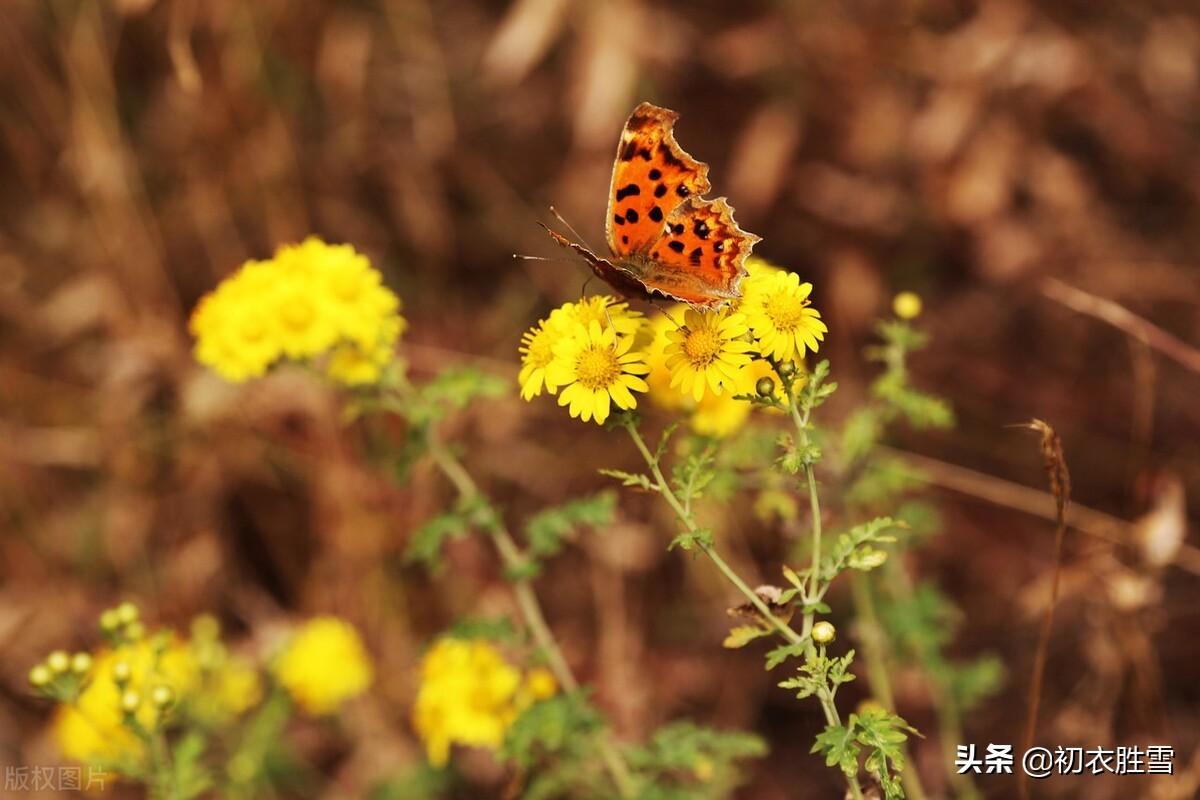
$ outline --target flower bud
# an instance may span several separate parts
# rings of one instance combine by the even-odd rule
[[[897,294],[893,300],[893,311],[898,318],[905,320],[910,320],[919,316],[922,310],[922,302],[920,296],[913,292],[909,291],[904,291]]]
[[[830,623],[826,621],[819,621],[813,627],[811,633],[813,641],[822,645],[830,643],[835,639],[836,633],[835,627]]]
[[[121,710],[129,715],[136,712],[141,703],[141,695],[136,691],[131,689],[123,692],[120,699]]]
[[[72,656],[71,663],[71,671],[75,674],[80,676],[84,675],[91,669],[93,661],[91,655],[85,652],[79,652]]]
[[[46,664],[53,673],[58,674],[64,674],[70,669],[70,658],[66,652],[59,650],[53,652],[47,657]]]
[[[141,622],[136,620],[124,626],[124,633],[127,638],[132,641],[140,640],[145,634],[145,627]]]
[[[106,633],[112,633],[119,627],[121,623],[119,618],[115,609],[107,609],[99,616],[99,624],[102,631]]]
[[[163,685],[159,685],[154,687],[151,693],[151,701],[157,709],[164,709],[171,705],[174,701],[175,696],[173,691],[169,686]]]
[[[116,616],[120,624],[127,625],[136,621],[139,617],[139,612],[137,608],[133,603],[127,601],[120,604],[115,610]]]
[[[763,376],[756,382],[756,391],[760,397],[769,397],[773,395],[775,391],[775,381],[769,376]]]
[[[122,685],[128,682],[132,675],[132,669],[129,663],[125,661],[119,661],[113,665],[112,672],[113,679],[118,685]]]
[[[38,664],[31,669],[28,676],[30,684],[36,688],[42,688],[50,684],[53,679],[53,674],[50,669],[44,664]]]
[[[782,360],[775,367],[777,373],[782,377],[787,378],[794,374],[796,370],[796,366],[794,362],[790,360]]]

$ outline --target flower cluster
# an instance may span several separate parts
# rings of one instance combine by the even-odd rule
[[[273,666],[274,675],[301,708],[313,715],[325,715],[336,711],[342,703],[363,693],[373,681],[372,663],[355,628],[345,621],[331,616],[322,616],[309,621],[293,635]]]
[[[530,400],[544,391],[558,395],[559,405],[568,406],[572,417],[604,423],[612,408],[633,409],[637,402],[633,392],[647,392],[656,403],[668,409],[689,411],[693,428],[703,435],[724,436],[738,429],[749,413],[749,404],[736,398],[759,391],[770,395],[780,386],[773,363],[800,364],[806,352],[816,352],[827,328],[809,299],[813,285],[800,282],[798,276],[753,258],[748,261],[742,300],[722,309],[710,311],[674,306],[647,319],[610,297],[594,297],[561,306],[523,335],[520,350],[522,361],[519,379],[523,399]]]
[[[106,643],[94,652],[55,652],[30,670],[29,681],[39,693],[58,702],[53,724],[53,734],[64,756],[129,776],[145,776],[154,764],[154,745],[179,731],[229,731],[255,706],[266,708],[290,696],[297,706],[312,714],[328,714],[338,709],[343,702],[364,692],[372,681],[372,665],[355,629],[343,620],[326,616],[307,621],[287,642],[270,666],[278,687],[271,702],[264,702],[265,685],[256,662],[230,652],[222,641],[219,623],[208,614],[195,618],[188,637],[168,628],[148,633],[135,606],[125,603],[100,615],[100,629]]]
[[[190,641],[167,628],[148,635],[135,606],[127,602],[100,615],[100,629],[108,644],[93,653],[53,653],[29,673],[34,688],[59,702],[52,729],[63,755],[82,762],[124,766],[128,770],[135,770],[148,759],[146,732],[160,730],[178,716],[213,722],[235,718],[259,702],[262,690],[256,669],[229,655],[219,641],[215,622],[196,621]]]
[[[482,640],[469,640],[447,637],[436,642],[425,655],[421,665],[420,684],[413,713],[414,727],[425,744],[429,761],[439,767],[447,764],[452,744],[493,749],[499,748],[509,727],[521,712],[539,700],[552,696],[557,690],[557,682],[545,668],[535,668],[523,675],[491,644]]]
[[[330,377],[349,386],[377,381],[405,327],[398,297],[382,284],[381,277],[364,256],[348,245],[330,245],[312,236],[300,244],[281,246],[270,261],[250,261],[200,301],[190,320],[197,359],[230,381],[239,382],[263,375],[273,365],[283,360],[313,363],[323,368]]]

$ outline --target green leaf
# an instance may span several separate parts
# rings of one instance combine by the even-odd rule
[[[205,737],[197,731],[190,731],[184,735],[174,747],[172,753],[170,796],[182,800],[188,800],[202,796],[212,787],[213,782],[212,777],[203,762],[207,747]]]
[[[446,770],[439,770],[427,764],[422,764],[393,777],[382,780],[371,787],[367,796],[368,800],[437,800],[448,795],[452,785],[451,776]]]
[[[601,718],[582,693],[560,694],[532,705],[515,720],[508,730],[501,748],[501,755],[524,769],[530,769],[543,757],[559,754],[576,744],[590,742],[601,726]]]
[[[658,491],[658,486],[649,476],[642,474],[635,474],[613,469],[599,469],[599,473],[608,477],[614,478],[621,481],[623,486],[628,487],[638,488],[648,491]]]
[[[681,503],[687,504],[703,495],[704,488],[715,478],[714,464],[716,449],[712,443],[707,443],[690,453],[672,470],[672,485]]]
[[[766,655],[766,669],[771,670],[785,661],[790,658],[798,658],[803,656],[805,651],[804,643],[795,644],[787,643],[778,646],[769,651]]]
[[[510,390],[510,382],[506,379],[484,372],[474,366],[453,366],[443,370],[417,390],[417,397],[403,413],[416,425],[426,425],[444,418],[451,412],[465,408],[475,399],[502,396]]]
[[[675,536],[667,549],[672,550],[677,547],[685,551],[689,551],[696,547],[707,548],[713,546],[713,537],[711,529],[707,528],[697,528],[691,531],[684,531]]]
[[[881,785],[888,800],[903,798],[899,774],[906,766],[902,747],[910,734],[921,735],[902,718],[882,708],[877,708],[850,715],[848,725],[854,734],[855,740],[869,751],[864,768]]]
[[[905,524],[889,517],[879,517],[861,524],[836,537],[822,560],[819,574],[820,580],[826,583],[830,582],[847,567],[865,571],[876,567],[883,563],[879,551],[869,545],[895,542],[895,537],[886,532],[891,530],[904,528]]]
[[[405,562],[410,563],[421,563],[436,574],[444,567],[441,557],[442,548],[447,541],[464,536],[472,529],[486,529],[497,525],[496,512],[484,498],[478,496],[460,500],[453,509],[431,518],[416,531],[405,550]]]
[[[561,550],[564,541],[584,527],[598,528],[612,524],[616,505],[616,495],[610,491],[569,502],[540,512],[529,520],[526,526],[526,533],[530,553],[537,558],[545,558],[556,554]]]
[[[838,767],[846,776],[852,776],[858,773],[858,761],[861,749],[855,738],[854,732],[849,728],[839,725],[830,725],[818,735],[810,752],[823,754],[827,767]]]
[[[638,800],[717,800],[728,797],[742,780],[736,762],[749,758],[760,758],[767,753],[766,743],[759,736],[739,731],[724,731],[698,726],[689,722],[670,723],[658,730],[644,746],[629,749],[628,763],[648,785],[644,784],[637,796]]]
[[[508,643],[517,641],[519,636],[510,619],[506,617],[483,618],[467,617],[456,621],[445,633],[447,637],[466,640],[481,639],[496,642]]]

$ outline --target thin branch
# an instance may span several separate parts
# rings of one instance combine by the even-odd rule
[[[1089,293],[1054,278],[1045,278],[1040,289],[1045,296],[1073,310],[1100,320],[1122,331],[1161,353],[1187,369],[1200,374],[1200,350],[1194,347],[1115,302]]]
[[[920,477],[937,486],[1050,521],[1056,521],[1056,512],[1053,499],[1049,493],[964,467],[906,451],[879,445],[880,450],[896,456],[913,467]],[[1067,526],[1081,533],[1123,546],[1131,546],[1131,524],[1121,518],[1072,502],[1066,513]],[[1176,567],[1195,575],[1200,575],[1200,547],[1183,544],[1173,562]]]

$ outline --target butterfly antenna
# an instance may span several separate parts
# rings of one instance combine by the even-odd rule
[[[559,263],[575,263],[578,259],[565,257],[553,258],[513,253],[512,256],[514,259],[536,261]]]
[[[552,204],[549,209],[556,219],[575,237],[578,242],[582,244],[590,250],[594,251],[590,244],[563,218]]]

